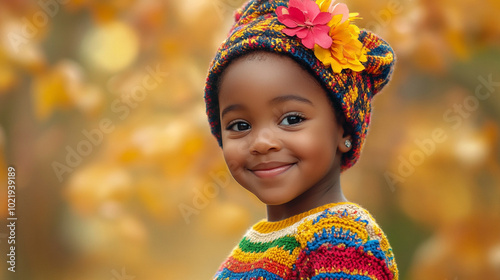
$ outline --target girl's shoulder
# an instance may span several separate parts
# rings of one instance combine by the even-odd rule
[[[349,202],[332,204],[322,211],[309,216],[302,220],[301,224],[297,227],[297,234],[303,238],[309,241],[313,238],[315,234],[323,234],[324,231],[339,237],[343,236],[362,240],[364,242],[371,240],[377,240],[381,241],[386,238],[382,230],[370,213],[368,211],[357,204]]]
[[[331,271],[323,276],[333,278],[343,276],[345,272],[343,268],[348,268],[349,273],[362,273],[369,276],[369,279],[398,279],[398,270],[391,247],[384,233],[370,213],[359,205],[352,203],[338,203],[304,219],[297,228],[296,238],[302,250],[297,259],[297,272],[307,276],[317,276],[318,271]],[[339,274],[329,273],[336,270]],[[380,278],[381,274],[385,276]]]

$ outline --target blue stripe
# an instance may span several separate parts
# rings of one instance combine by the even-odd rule
[[[284,279],[274,274],[263,269],[255,269],[250,271],[238,273],[228,270],[230,269],[224,268],[223,270],[218,272],[215,276],[215,279],[234,280],[242,280],[259,279],[260,276],[264,279],[269,280],[282,280]]]
[[[350,230],[344,231],[343,227],[337,232],[333,226],[330,232],[329,232],[324,229],[321,234],[315,233],[314,236],[314,240],[307,243],[308,249],[312,250],[316,250],[322,245],[326,243],[334,245],[334,246],[340,244],[344,244],[348,247],[355,247],[356,249],[363,244],[363,240],[356,235],[358,234],[351,234]],[[366,244],[368,244],[369,240]]]
[[[334,226],[330,232],[325,230],[324,228],[322,234],[314,233],[314,241],[308,241],[307,244],[306,252],[315,251],[320,247],[325,244],[330,244],[334,246],[341,244],[343,244],[347,247],[353,247],[357,249],[362,245],[364,252],[371,252],[377,258],[387,261],[387,257],[385,253],[381,250],[379,241],[375,239],[367,241],[366,243],[363,243],[363,240],[357,237],[357,234],[352,234],[349,229],[345,231],[341,228],[337,233]]]
[[[331,279],[335,279],[354,280],[371,280],[371,278],[367,276],[361,275],[353,275],[347,274],[343,272],[338,272],[340,273],[322,273],[315,276],[310,279],[312,280],[316,280]]]

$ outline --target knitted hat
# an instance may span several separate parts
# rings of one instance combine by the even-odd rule
[[[227,39],[223,42],[210,66],[205,88],[205,102],[212,133],[222,148],[221,129],[219,114],[218,93],[219,77],[227,66],[235,59],[253,51],[260,50],[287,55],[303,67],[320,82],[332,103],[335,110],[342,110],[348,130],[352,133],[352,147],[349,152],[343,154],[341,166],[341,170],[345,170],[355,164],[359,157],[367,132],[370,121],[372,97],[388,83],[393,70],[395,56],[393,50],[386,42],[370,31],[360,30],[351,22],[358,14],[349,14],[346,4],[334,4],[329,0],[273,0],[267,1],[255,0],[246,2],[235,14],[235,22]]]

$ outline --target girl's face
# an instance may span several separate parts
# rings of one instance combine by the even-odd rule
[[[220,83],[219,98],[223,152],[228,167],[236,181],[259,198],[263,202],[268,205],[283,205],[312,192],[319,196],[339,182],[341,155],[349,149],[343,144],[350,136],[344,137],[344,130],[337,120],[325,92],[315,79],[290,58],[270,53],[260,52],[236,60],[226,69]]]

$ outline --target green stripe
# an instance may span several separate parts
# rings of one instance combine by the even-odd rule
[[[244,252],[259,253],[264,252],[271,248],[275,247],[290,251],[290,253],[296,248],[300,246],[298,242],[294,237],[290,236],[285,236],[270,242],[260,242],[252,243],[249,239],[245,237],[239,244],[239,248]]]

